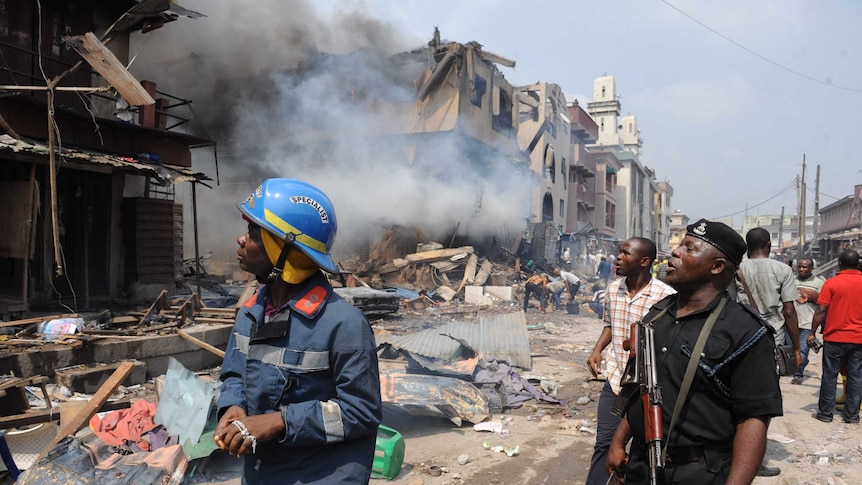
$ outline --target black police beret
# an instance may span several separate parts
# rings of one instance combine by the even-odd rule
[[[727,256],[735,265],[739,265],[747,249],[745,241],[737,232],[725,224],[704,219],[701,219],[687,227],[687,235],[699,238],[714,246]]]

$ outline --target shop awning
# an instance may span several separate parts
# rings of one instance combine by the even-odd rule
[[[57,158],[62,168],[63,163],[80,163],[98,165],[108,165],[124,171],[136,172],[140,175],[152,177],[159,180],[161,184],[176,184],[182,182],[199,182],[213,180],[205,174],[193,171],[189,168],[160,162],[144,161],[134,158],[66,147],[57,148]],[[0,138],[0,155],[6,155],[15,158],[22,156],[41,158],[47,161],[49,156],[48,147],[37,142],[18,140],[4,133]]]

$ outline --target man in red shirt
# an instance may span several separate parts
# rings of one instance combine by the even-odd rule
[[[814,338],[818,328],[823,327],[823,371],[817,412],[811,416],[823,422],[832,422],[835,406],[836,383],[842,360],[845,360],[847,380],[845,405],[842,411],[843,422],[852,424],[859,423],[860,402],[862,402],[862,297],[862,272],[858,268],[860,257],[855,250],[846,250],[838,258],[839,272],[833,277],[825,282],[817,301],[818,306],[813,318],[811,332],[808,338],[809,345]]]

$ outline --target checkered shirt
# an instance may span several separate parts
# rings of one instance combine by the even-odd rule
[[[618,394],[620,390],[620,382],[629,357],[629,352],[623,349],[623,341],[630,336],[630,325],[641,320],[655,303],[676,292],[673,288],[658,279],[654,278],[633,297],[629,298],[624,276],[615,280],[608,285],[605,296],[603,317],[605,326],[611,328],[612,339],[606,357],[606,373],[614,393]]]

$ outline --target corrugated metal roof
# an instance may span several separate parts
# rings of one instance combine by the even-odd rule
[[[57,155],[61,161],[70,161],[102,165],[110,165],[117,168],[140,172],[155,178],[164,183],[175,184],[181,182],[187,182],[213,180],[201,172],[195,172],[188,168],[162,163],[145,162],[129,157],[63,147],[57,149]],[[19,140],[3,133],[0,137],[0,150],[7,150],[17,153],[22,152],[46,158],[49,156],[47,145]]]
[[[498,315],[482,316],[478,322],[453,322],[417,333],[402,336],[384,335],[378,337],[378,345],[386,343],[420,355],[448,360],[458,355],[460,343],[446,335],[466,341],[478,353],[480,358],[507,361],[510,365],[527,370],[531,369],[532,365],[526,319],[522,310],[514,313]]]

